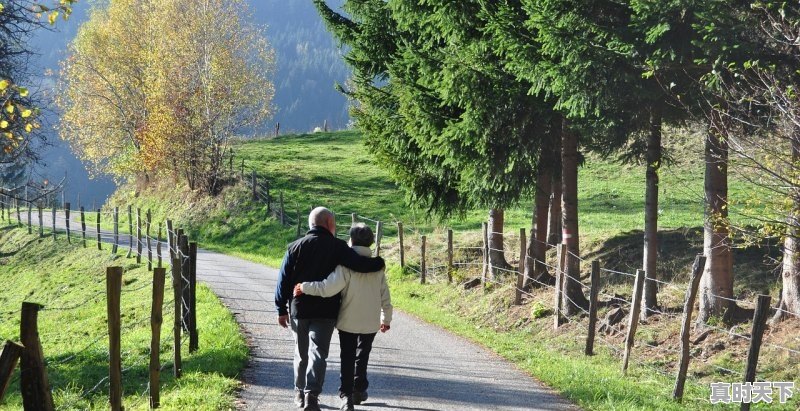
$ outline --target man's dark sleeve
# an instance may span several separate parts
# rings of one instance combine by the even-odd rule
[[[276,285],[275,296],[275,303],[279,316],[288,315],[288,304],[292,297],[293,291],[293,281],[294,257],[289,250],[287,251],[282,262],[279,274],[279,279]]]
[[[342,241],[337,241],[338,247],[337,251],[338,263],[357,272],[367,273],[381,271],[385,266],[385,261],[380,257],[365,257],[360,255],[346,244]]]

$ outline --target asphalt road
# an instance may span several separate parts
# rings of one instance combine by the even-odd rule
[[[355,408],[358,410],[414,410],[418,411],[517,410],[574,410],[578,408],[495,354],[466,340],[395,309],[391,330],[384,334],[379,333],[375,340],[368,373],[370,381],[369,400]],[[246,335],[251,348],[251,361],[242,376],[244,385],[240,393],[240,407],[249,410],[292,410],[293,385],[292,357],[293,343],[291,331],[278,326],[273,294],[277,278],[276,269],[227,255],[203,250],[198,250],[198,279],[208,285],[231,311]],[[339,353],[338,337],[334,334],[328,364],[328,371],[323,393],[320,398],[323,409],[338,409],[338,389]],[[44,212],[44,226],[51,227],[51,213]],[[56,226],[64,228],[63,214],[59,213]],[[126,248],[127,236],[121,234],[122,249]],[[103,230],[103,237],[109,239],[110,235]],[[72,229],[79,228],[79,224],[72,223]],[[33,215],[34,225],[38,218]]]

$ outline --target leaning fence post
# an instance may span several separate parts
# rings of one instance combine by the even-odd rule
[[[101,209],[98,208],[96,211],[96,217],[97,215],[96,224],[96,237],[98,250],[102,250],[101,224]]]
[[[149,370],[150,407],[153,409],[160,407],[160,348],[161,328],[163,321],[163,317],[162,308],[164,299],[165,277],[166,269],[159,267],[154,270],[151,315],[151,344]]]
[[[0,355],[0,402],[2,400],[10,382],[11,377],[16,367],[24,349],[24,346],[14,342],[7,340]]]
[[[398,230],[398,234],[400,254],[400,262],[401,268],[405,268],[405,254],[403,236],[403,226],[402,222],[398,222],[397,224]]]
[[[71,243],[71,239],[70,220],[70,203],[66,203],[64,204],[65,210],[65,217],[66,231],[68,243],[72,244]]]
[[[111,411],[122,411],[121,347],[121,313],[120,309],[121,291],[123,271],[122,267],[108,267],[106,272],[107,286],[107,305],[109,344],[109,376],[110,388],[109,395]]]
[[[563,287],[565,279],[564,271],[567,252],[566,243],[561,243],[557,249],[557,266],[555,276],[556,280],[554,290],[554,329],[558,329],[562,322],[561,316],[563,305]]]
[[[56,240],[56,233],[57,235],[56,228],[56,208],[54,204],[51,208],[52,210],[52,235],[54,240]]]
[[[268,179],[266,179],[265,182],[266,199],[267,213],[267,217],[271,213],[271,209],[272,209],[271,205],[270,188],[270,183]]]
[[[420,270],[421,274],[420,281],[421,284],[425,284],[426,282],[426,236],[423,235],[421,238],[421,259]]]
[[[133,239],[133,227],[132,206],[128,204],[128,215],[129,237],[129,248],[128,252],[126,256],[128,258],[132,258],[134,240]]]
[[[166,227],[166,237],[168,250],[170,258],[170,262],[176,258],[175,247],[176,247],[176,243],[175,239],[173,235],[174,231],[173,230],[173,224],[171,220],[167,219],[165,223]]]
[[[136,260],[137,264],[141,264],[142,250],[142,235],[141,212],[141,208],[137,207],[136,212],[136,229],[137,249]]]
[[[38,312],[44,307],[38,304],[29,302],[23,302],[21,315],[20,334],[21,343],[25,348],[22,353],[20,363],[21,375],[20,379],[24,410],[39,410],[52,411],[54,406],[38,331]]]
[[[152,246],[150,234],[151,218],[151,211],[149,208],[146,213],[146,219],[145,223],[146,225],[145,230],[145,234],[147,249],[147,263],[148,271],[152,271],[153,266],[152,263]]]
[[[24,226],[23,225],[21,218],[19,202],[19,199],[17,199],[16,201],[15,199],[16,215],[17,213],[18,226],[20,227]]]
[[[488,247],[488,226],[486,222],[482,222],[482,234],[483,246],[482,244],[483,258],[482,272],[481,283],[484,288],[485,287],[488,271],[489,262]]]
[[[196,351],[199,347],[199,343],[197,327],[196,296],[197,259],[197,243],[192,241],[189,245],[189,289],[190,299],[188,303],[189,307],[189,352],[191,353]]]
[[[453,260],[454,253],[453,244],[453,230],[448,228],[447,233],[447,269],[448,283],[452,283],[452,279],[454,267]]]
[[[754,383],[756,375],[758,359],[766,324],[770,309],[771,297],[768,295],[758,295],[753,320],[749,350],[748,351],[747,363],[743,383]],[[750,409],[750,402],[742,402],[740,410],[745,411]]]
[[[520,255],[518,265],[517,281],[516,285],[515,294],[514,305],[520,305],[522,301],[522,292],[524,284],[524,271],[527,248],[526,247],[526,234],[524,228],[520,228]]]
[[[690,338],[692,315],[699,285],[707,258],[701,254],[696,256],[692,269],[692,275],[689,289],[687,289],[685,299],[681,331],[681,345],[680,349],[681,355],[678,372],[673,393],[673,398],[681,402],[683,394],[690,358]]]
[[[631,310],[629,318],[628,330],[625,342],[625,350],[622,371],[626,375],[631,352],[634,342],[635,334],[638,326],[643,288],[645,279],[645,270],[637,270],[634,286]]]
[[[182,373],[181,350],[181,327],[182,311],[181,276],[181,259],[176,253],[175,257],[171,260],[172,264],[172,281],[174,301],[174,328],[173,326],[174,335],[173,346],[174,350],[173,367],[173,374],[175,378],[180,378]]]
[[[116,254],[118,249],[119,239],[119,216],[118,207],[114,207],[113,214],[113,230],[114,238],[112,248],[112,254]]]
[[[80,217],[81,223],[82,239],[83,247],[85,248],[87,247],[86,234],[86,226],[85,215],[85,211],[83,206],[81,206],[80,209]]]
[[[28,229],[28,234],[32,234],[32,220],[31,216],[32,212],[32,206],[29,202],[28,207],[27,215]]]
[[[585,351],[585,355],[592,355],[594,354],[593,350],[595,338],[598,306],[598,298],[600,287],[599,281],[600,269],[600,262],[594,259],[591,263],[590,289],[589,308],[589,317],[588,330]]]
[[[183,234],[183,230],[179,230],[179,242],[181,262],[181,282],[182,300],[185,307],[183,312],[182,323],[185,331],[191,334],[190,320],[191,312],[191,308],[190,269],[191,259],[189,249],[188,236]]]
[[[376,240],[375,245],[375,256],[380,256],[380,251],[381,241],[383,233],[383,223],[379,220],[376,225],[376,231],[375,236]]]

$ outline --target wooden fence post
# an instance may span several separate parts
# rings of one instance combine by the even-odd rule
[[[185,331],[191,334],[190,320],[191,310],[190,270],[191,258],[189,250],[188,236],[183,234],[183,230],[179,230],[179,243],[181,254],[181,282],[182,300],[184,307],[182,322]]]
[[[18,198],[15,202],[16,211],[18,224],[19,227],[22,227],[23,225],[21,218],[19,202],[19,200]]]
[[[257,177],[256,170],[253,170],[252,173],[251,181],[252,189],[252,199],[255,203],[258,199],[257,186]]]
[[[97,215],[96,224],[96,238],[98,250],[102,250],[101,224],[101,210],[99,207],[96,211],[96,217]]]
[[[167,245],[170,258],[171,263],[176,257],[175,250],[176,244],[176,240],[174,237],[173,225],[171,220],[167,219],[165,223],[166,227],[166,233]]]
[[[481,283],[483,288],[485,288],[488,270],[489,263],[488,242],[488,225],[485,221],[482,224],[482,237],[483,243],[482,247],[483,253],[483,261]]]
[[[38,208],[39,228],[39,237],[42,238],[44,237],[43,230],[43,213],[42,206],[40,205],[36,208]]]
[[[351,226],[354,226],[357,222],[357,214],[355,213],[351,213]]]
[[[14,342],[7,340],[0,355],[0,402],[3,398],[10,382],[11,377],[16,367],[24,349],[24,346]]]
[[[67,240],[70,245],[71,243],[71,239],[70,218],[70,203],[66,203],[64,204],[65,210],[65,218],[66,230]]]
[[[767,320],[769,315],[771,299],[770,295],[758,295],[753,320],[749,350],[748,351],[747,363],[743,383],[754,383],[756,375],[758,359]],[[750,410],[750,402],[742,402],[740,410],[745,411]]]
[[[189,307],[189,353],[196,352],[199,347],[199,342],[197,326],[196,297],[197,258],[197,243],[192,241],[189,245],[189,289],[190,299],[188,303]]]
[[[624,354],[622,372],[626,375],[631,352],[634,342],[635,335],[638,325],[641,307],[640,308],[645,278],[645,270],[637,270],[633,292],[632,304],[629,319],[627,336],[625,342],[625,350]]]
[[[133,253],[133,246],[134,242],[133,237],[133,227],[132,206],[128,204],[128,215],[129,237],[129,248],[128,252],[126,256],[127,258],[131,258]]]
[[[690,358],[690,338],[692,315],[699,285],[705,265],[706,257],[701,254],[696,256],[692,269],[692,275],[689,287],[686,292],[683,314],[681,332],[681,344],[680,351],[681,355],[678,372],[673,392],[673,398],[679,401],[683,400],[682,399]]]
[[[164,299],[165,279],[166,270],[159,266],[153,272],[153,286],[151,316],[151,344],[149,370],[150,409],[160,408],[160,348],[161,328],[163,321],[163,317],[162,308]]]
[[[80,217],[81,223],[82,239],[83,247],[85,248],[87,247],[86,234],[86,226],[85,215],[85,211],[83,206],[81,206],[80,209]]]
[[[595,338],[598,306],[598,297],[600,289],[599,279],[600,273],[600,262],[594,259],[591,263],[589,310],[588,330],[585,351],[585,355],[592,355],[594,354],[593,350]]]
[[[557,254],[557,263],[555,276],[556,280],[554,290],[554,329],[558,329],[562,322],[561,314],[563,310],[563,291],[565,279],[565,261],[567,254],[566,244],[563,243],[558,245]]]
[[[181,350],[181,328],[182,312],[181,273],[181,261],[180,257],[176,255],[172,260],[172,281],[174,301],[174,342],[173,374],[175,378],[180,378],[182,373]]]
[[[56,226],[56,208],[54,204],[51,208],[52,212],[51,211],[52,217],[51,225],[52,227],[52,235],[54,240],[56,240],[56,233],[57,235]]]
[[[397,223],[398,230],[398,234],[400,253],[400,262],[401,268],[405,268],[405,254],[403,236],[403,225],[402,221]]]
[[[32,206],[29,202],[28,207],[27,215],[28,229],[28,234],[32,234],[32,216],[31,218],[32,210]]]
[[[114,238],[112,248],[112,254],[116,254],[118,250],[119,240],[119,216],[118,207],[114,207],[113,216],[113,230]]]
[[[280,203],[279,202],[280,210],[280,222],[283,227],[285,224],[285,215],[284,198],[283,193],[281,190],[279,199]]]
[[[452,280],[454,268],[453,259],[454,255],[453,242],[453,230],[448,228],[447,233],[447,259],[448,283],[452,283]]]
[[[152,271],[153,266],[152,263],[152,246],[150,234],[151,218],[151,211],[149,208],[146,212],[146,219],[145,223],[146,225],[145,230],[145,234],[147,249],[147,263],[148,271]]]
[[[141,208],[137,207],[136,212],[136,231],[137,247],[136,260],[137,264],[141,264],[142,250],[142,236],[141,213]]]
[[[157,263],[157,268],[162,268],[162,259],[161,242],[162,230],[162,226],[160,223],[158,226],[158,232],[156,240]]]
[[[525,260],[527,251],[526,242],[526,233],[524,228],[520,228],[520,255],[518,265],[517,281],[516,285],[515,294],[514,305],[520,305],[522,301],[522,294],[524,283],[524,274]]]
[[[272,210],[271,204],[270,189],[270,183],[268,179],[266,179],[265,181],[266,187],[265,185],[266,196],[267,210],[267,214],[268,218]]]
[[[421,238],[421,262],[420,269],[421,275],[420,280],[421,284],[426,284],[426,236],[423,235]]]
[[[383,223],[379,220],[376,225],[376,231],[375,235],[376,239],[375,246],[375,256],[380,256],[380,251],[381,241],[383,233]]]
[[[39,410],[50,411],[54,410],[54,406],[38,331],[38,312],[44,306],[29,302],[22,302],[22,308],[20,330],[21,343],[25,348],[22,353],[20,363],[21,375],[20,379],[24,410]]]
[[[107,286],[107,305],[109,344],[109,375],[110,389],[109,393],[110,405],[112,411],[122,411],[121,346],[121,313],[120,309],[122,281],[123,271],[122,267],[108,267],[106,272]]]

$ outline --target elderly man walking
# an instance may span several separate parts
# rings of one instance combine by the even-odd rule
[[[304,237],[290,244],[282,262],[275,294],[275,302],[278,313],[278,323],[285,328],[290,325],[295,338],[294,365],[295,405],[306,410],[316,411],[320,410],[318,398],[323,386],[330,343],[341,302],[340,295],[326,298],[306,295],[293,298],[293,289],[296,284],[304,282],[323,281],[339,264],[358,272],[380,272],[384,267],[384,262],[380,257],[372,258],[361,256],[342,240],[335,237],[336,227],[335,216],[328,208],[316,207],[309,216],[309,225],[310,229]]]

